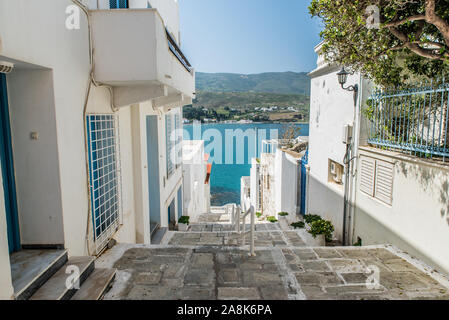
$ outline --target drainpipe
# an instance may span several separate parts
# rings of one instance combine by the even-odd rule
[[[360,101],[361,77],[360,75],[359,81],[359,85],[355,85],[354,96],[354,111],[352,125],[352,134],[349,142],[348,140],[346,146],[346,151],[344,159],[345,169],[345,182],[344,195],[343,230],[343,245],[347,246],[350,245],[351,236],[350,231],[352,223],[353,218],[351,204],[351,191],[354,187],[355,180],[353,176],[353,170],[352,161],[358,156],[353,156],[355,152],[355,145],[356,137],[359,138],[359,135],[355,134],[356,130],[357,106]]]
[[[363,77],[360,73],[359,84],[359,89],[358,102],[359,108],[356,108],[355,112],[354,121],[354,132],[353,153],[354,155],[353,160],[357,161],[357,160],[359,157],[359,147],[361,136],[362,129],[361,126],[363,98]],[[352,176],[350,190],[350,208],[348,218],[348,239],[350,244],[354,243],[353,237],[354,233],[354,222],[356,206],[356,200],[357,194],[356,190],[357,182],[357,162],[355,162],[352,166],[351,172]]]

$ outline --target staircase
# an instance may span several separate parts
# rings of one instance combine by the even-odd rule
[[[24,278],[16,280],[20,285],[20,289],[15,293],[16,300],[100,300],[109,289],[115,277],[116,269],[95,269],[95,257],[72,257],[68,258],[67,250],[60,250],[56,252],[42,250],[38,255],[30,250],[27,252],[20,252],[16,260],[18,272],[17,277]],[[46,256],[51,258],[45,259]]]

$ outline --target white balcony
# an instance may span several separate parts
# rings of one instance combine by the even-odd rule
[[[195,73],[187,59],[182,53],[173,37],[167,32],[161,17],[156,9],[125,9],[121,10],[90,10],[92,27],[92,38],[94,53],[94,76],[96,81],[114,87],[114,101],[117,106],[124,106],[149,100],[154,100],[157,107],[169,106],[173,107],[190,104],[195,92]]]

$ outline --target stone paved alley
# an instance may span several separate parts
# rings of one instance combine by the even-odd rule
[[[189,232],[169,232],[161,245],[155,246],[128,245],[120,244],[107,252],[97,260],[97,265],[105,267],[114,267],[118,269],[117,276],[112,289],[106,294],[105,299],[136,299],[195,300],[218,299],[244,300],[309,299],[359,300],[386,299],[449,299],[448,280],[438,273],[426,268],[418,261],[390,246],[360,247],[307,247],[297,232],[281,230],[278,224],[258,223],[256,229],[256,257],[248,257],[248,246],[244,246],[235,233],[230,232],[230,226],[215,215],[211,223],[206,222],[207,217],[203,217],[200,223],[191,225]]]

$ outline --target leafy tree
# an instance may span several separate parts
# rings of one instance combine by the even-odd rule
[[[359,71],[368,76],[377,83],[384,86],[397,85],[409,81],[426,78],[447,77],[449,73],[449,0],[312,0],[309,9],[312,16],[321,18],[325,27],[320,36],[324,39],[323,52],[328,61],[351,67],[355,71]]]

